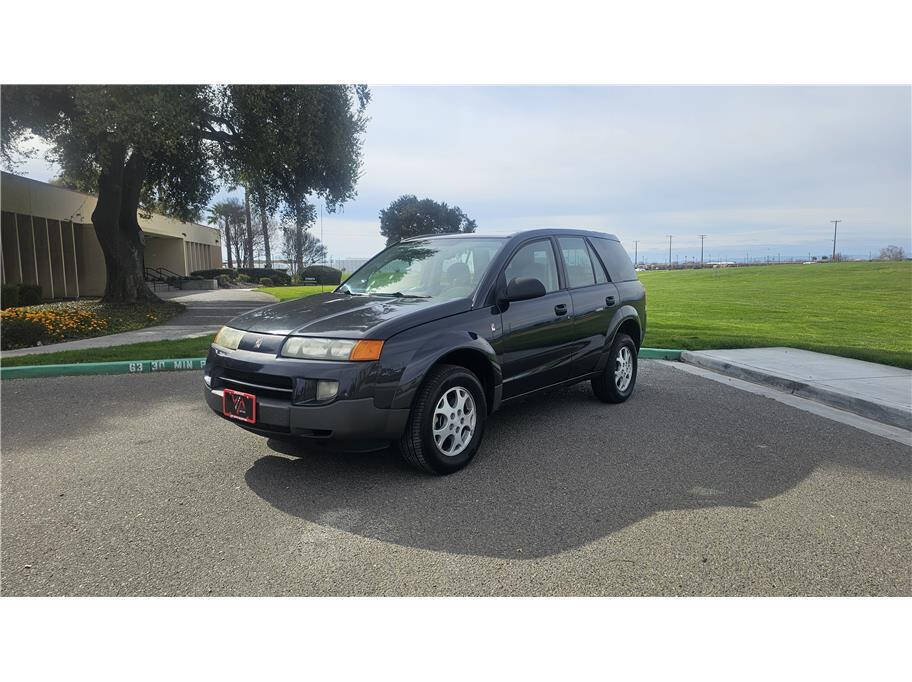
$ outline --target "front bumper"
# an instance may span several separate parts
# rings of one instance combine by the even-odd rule
[[[404,431],[409,413],[407,409],[382,409],[375,406],[372,398],[336,401],[327,405],[311,406],[296,406],[282,400],[257,397],[257,423],[247,424],[224,416],[222,412],[223,392],[220,388],[212,389],[205,387],[205,395],[208,406],[221,417],[250,431],[269,436],[295,436],[314,439],[338,441],[391,440],[398,439]]]

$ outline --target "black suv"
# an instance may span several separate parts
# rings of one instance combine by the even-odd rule
[[[210,349],[205,367],[206,401],[215,412],[248,430],[268,437],[307,439],[353,447],[397,445],[406,461],[433,474],[447,474],[463,468],[481,445],[486,418],[503,403],[551,387],[589,380],[597,397],[606,402],[621,403],[631,396],[637,376],[637,355],[646,327],[645,292],[624,249],[613,235],[590,231],[539,229],[499,237],[471,234],[419,237],[401,241],[379,253],[334,291],[260,308],[237,317],[220,331]]]

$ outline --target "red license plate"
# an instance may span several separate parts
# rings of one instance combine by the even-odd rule
[[[240,392],[229,389],[223,389],[223,414],[230,418],[250,423],[256,423],[256,396],[252,394]]]

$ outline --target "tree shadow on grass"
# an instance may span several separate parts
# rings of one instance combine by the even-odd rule
[[[642,373],[635,397],[621,406],[597,403],[586,385],[564,389],[505,408],[489,419],[483,449],[467,469],[447,477],[425,476],[404,465],[393,450],[361,454],[339,453],[317,448],[302,448],[271,439],[268,444],[277,454],[260,458],[246,473],[246,482],[255,493],[283,512],[365,537],[406,546],[462,554],[509,558],[541,557],[579,547],[661,511],[729,506],[751,507],[796,485],[821,464],[833,463],[873,470],[888,476],[909,476],[908,447],[879,438],[876,453],[870,450],[871,435],[761,397],[657,366]]]

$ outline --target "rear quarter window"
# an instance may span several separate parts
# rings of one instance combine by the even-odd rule
[[[592,238],[591,241],[607,270],[610,278],[613,282],[636,280],[637,276],[633,265],[626,251],[618,241],[602,238]]]

